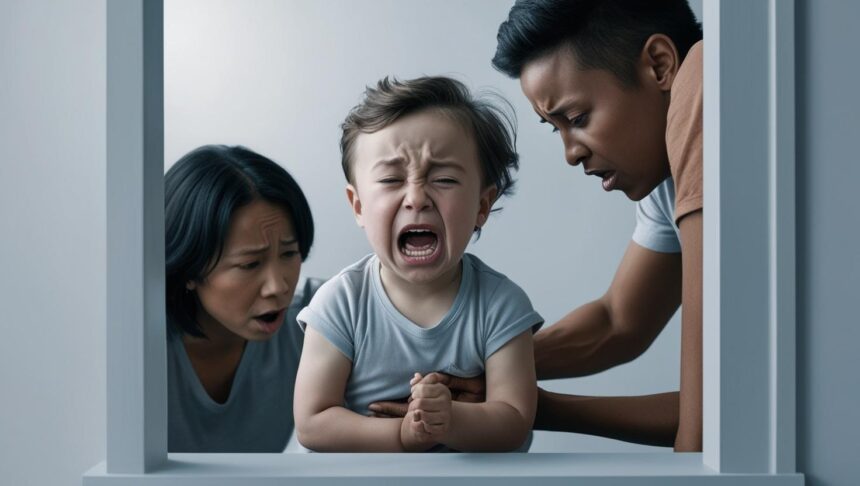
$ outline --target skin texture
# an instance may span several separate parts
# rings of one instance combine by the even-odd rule
[[[534,337],[538,378],[557,378],[594,373],[634,359],[650,345],[676,309],[680,295],[682,310],[681,390],[678,398],[663,394],[643,397],[583,398],[542,392],[537,423],[550,430],[574,430],[666,446],[673,430],[677,430],[673,440],[676,451],[701,451],[701,210],[681,219],[682,256],[660,254],[631,243],[617,271],[611,287],[602,298],[576,309]],[[620,189],[632,200],[644,199],[669,173],[665,134],[670,88],[681,62],[674,44],[665,35],[653,35],[648,39],[636,63],[637,87],[624,86],[609,73],[601,70],[580,70],[570,49],[559,48],[525,65],[520,81],[522,90],[539,116],[557,129],[563,142],[566,161],[573,166],[582,165],[586,174],[596,171],[613,171],[617,176],[611,189]],[[666,405],[676,407],[677,416],[664,413]]]
[[[236,210],[233,216],[223,250],[223,255],[202,282],[187,282],[188,291],[196,292],[201,303],[197,321],[207,338],[184,336],[183,341],[192,364],[205,389],[216,402],[224,402],[228,398],[231,384],[247,340],[269,340],[283,321],[283,313],[291,301],[301,268],[301,258],[290,218],[284,209],[263,201],[255,201]],[[255,317],[271,311],[281,311],[277,320],[270,326],[262,325]]]
[[[359,135],[354,148],[354,182],[347,187],[347,199],[380,261],[383,286],[394,306],[417,326],[434,326],[450,308],[459,288],[462,255],[474,228],[484,225],[496,195],[495,187],[483,188],[481,168],[470,132],[446,112],[426,110],[406,116],[376,133]],[[304,446],[317,451],[424,451],[439,443],[461,451],[511,450],[521,445],[532,426],[537,403],[534,367],[522,365],[533,362],[533,346],[530,330],[514,338],[486,360],[486,401],[475,403],[454,402],[444,377],[434,373],[412,377],[410,403],[400,405],[404,413],[394,418],[361,415],[341,406],[352,363],[309,325],[306,335],[296,383],[294,414],[298,439]],[[414,265],[402,257],[397,237],[407,224],[428,224],[438,236],[437,257],[431,264]]]

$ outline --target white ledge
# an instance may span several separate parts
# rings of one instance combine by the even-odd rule
[[[768,475],[760,474],[721,474],[703,465],[701,454],[646,453],[576,454],[560,453],[498,454],[375,454],[169,454],[166,465],[146,474],[106,474],[104,462],[84,474],[83,486],[143,484],[152,485],[204,485],[211,486],[244,485],[320,485],[348,483],[352,486],[364,485],[395,484],[408,480],[410,486],[423,485],[439,486],[440,478],[445,486],[460,484],[476,485],[483,484],[502,485],[525,484],[539,481],[541,485],[569,484],[575,479],[577,485],[739,485],[802,486],[804,482],[801,474]]]

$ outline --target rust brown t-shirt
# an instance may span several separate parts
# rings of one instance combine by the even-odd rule
[[[672,85],[667,118],[666,143],[671,175],[675,186],[675,202],[674,221],[676,225],[685,215],[703,208],[703,192],[702,95],[703,73],[703,42],[699,41],[691,47],[680,68]]]

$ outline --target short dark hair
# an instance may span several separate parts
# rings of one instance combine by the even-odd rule
[[[468,88],[461,82],[447,77],[438,76],[434,77],[421,77],[403,81],[387,77],[379,81],[375,87],[366,87],[363,101],[351,110],[342,125],[341,149],[343,173],[349,182],[353,182],[352,165],[352,151],[356,138],[363,133],[374,133],[390,125],[402,117],[425,109],[436,108],[448,111],[463,122],[473,132],[483,173],[483,187],[494,185],[497,189],[496,199],[512,192],[514,184],[512,170],[517,170],[519,157],[515,149],[516,137],[516,120],[512,106],[501,95],[493,95],[503,106],[491,102],[489,93],[479,98],[473,97]]]
[[[232,217],[236,210],[254,201],[261,200],[282,207],[291,217],[302,261],[307,258],[313,241],[314,227],[309,205],[299,186],[286,170],[271,160],[242,146],[207,145],[198,148],[185,155],[168,170],[165,176],[165,249],[166,271],[166,305],[168,322],[184,333],[199,337],[206,337],[195,320],[200,303],[196,293],[187,291],[186,285],[188,281],[202,282],[220,260]]]
[[[559,47],[568,47],[583,69],[597,68],[609,71],[626,86],[638,85],[635,69],[635,60],[651,35],[660,33],[668,36],[674,43],[682,60],[693,44],[702,39],[702,29],[686,0],[518,0],[511,9],[507,20],[500,25],[497,36],[497,49],[492,63],[495,68],[512,78],[519,78],[524,65]]]

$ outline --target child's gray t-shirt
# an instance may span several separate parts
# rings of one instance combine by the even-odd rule
[[[275,335],[265,341],[248,341],[235,374],[228,399],[225,403],[217,403],[206,392],[192,366],[183,344],[181,332],[168,325],[168,452],[282,452],[286,446],[294,427],[293,410],[293,390],[304,337],[295,322],[297,314],[306,306],[322,283],[320,279],[306,279],[300,282],[285,316],[285,322]]]
[[[543,319],[533,308],[525,292],[503,275],[491,269],[475,256],[466,253],[462,260],[463,268],[460,287],[451,308],[438,324],[430,328],[422,328],[406,318],[394,307],[384,290],[379,275],[379,259],[372,254],[343,270],[319,289],[309,305],[298,314],[297,320],[303,331],[308,325],[321,334],[352,362],[352,368],[345,392],[345,407],[362,415],[369,414],[368,405],[374,402],[405,399],[410,393],[410,380],[415,372],[423,374],[436,371],[462,377],[473,377],[483,373],[486,360],[509,341],[528,329],[535,331],[543,324]],[[532,362],[522,366],[534,366]]]
[[[647,196],[637,203],[636,216],[636,225],[632,238],[639,245],[654,251],[664,253],[681,253],[680,231],[674,219],[676,194],[673,180],[670,176],[660,184]]]

